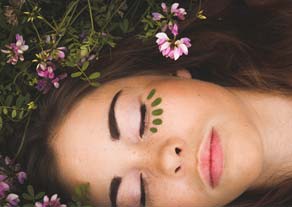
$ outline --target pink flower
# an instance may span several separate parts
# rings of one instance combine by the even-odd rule
[[[171,31],[174,36],[177,36],[178,34],[178,27],[177,23],[174,23],[174,24],[171,22],[169,22],[168,27],[170,31]]]
[[[42,204],[41,202],[37,202],[35,203],[35,207],[66,207],[66,205],[65,204],[61,204],[57,194],[54,194],[51,198],[51,199],[47,196],[48,195],[44,196]]]
[[[51,81],[51,82],[54,86],[55,88],[59,88],[59,85],[60,87],[59,81],[66,78],[67,77],[67,73],[63,73],[65,74],[61,74],[56,77],[56,78]]]
[[[49,61],[47,62],[42,62],[37,65],[36,70],[39,76],[42,77],[52,79],[55,77],[54,71],[56,70],[56,67],[54,63]]]
[[[177,16],[180,20],[184,20],[185,18],[184,16],[187,14],[184,8],[177,8],[179,7],[179,3],[173,3],[171,7],[171,13],[175,15],[173,16]]]
[[[22,172],[18,172],[17,175],[18,182],[21,184],[25,184],[24,183],[27,178],[27,174],[25,172],[21,171]]]
[[[56,60],[64,59],[65,57],[65,55],[66,47],[58,47],[57,49],[53,50],[52,55],[53,53],[53,58]]]
[[[162,8],[164,13],[168,13],[168,9],[166,4],[163,2],[162,1],[161,6]]]
[[[8,59],[7,62],[7,63],[11,64],[16,65],[19,60],[22,61],[24,61],[24,58],[23,53],[28,50],[29,46],[27,45],[25,45],[25,41],[24,41],[22,36],[18,34],[16,34],[16,43],[12,43],[9,45],[4,46],[7,48],[6,50],[2,49],[1,50],[2,53],[7,54]]]
[[[2,199],[5,195],[6,192],[9,191],[10,187],[6,182],[2,181],[0,181],[0,199]]]
[[[9,203],[7,203],[7,207],[14,207],[18,206],[18,204],[20,201],[19,196],[13,193],[11,193],[6,197],[6,201]]]
[[[156,42],[159,46],[159,49],[163,56],[168,57],[172,59],[177,60],[180,56],[184,55],[182,54],[188,55],[188,48],[191,47],[190,39],[185,37],[180,39],[181,40],[176,40],[173,44],[173,41],[169,39],[166,33],[161,32],[156,34],[157,39]]]

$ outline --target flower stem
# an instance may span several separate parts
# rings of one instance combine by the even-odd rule
[[[30,113],[26,123],[23,135],[21,140],[20,147],[19,145],[18,150],[14,158],[14,160],[16,160],[20,154],[24,145],[24,140],[25,142],[27,130],[31,120],[31,114],[33,113]]]
[[[88,7],[90,16],[91,24],[91,33],[94,33],[95,32],[94,23],[92,11],[90,0],[88,0]]]

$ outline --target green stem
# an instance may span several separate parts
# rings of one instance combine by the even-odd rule
[[[24,131],[21,141],[20,146],[19,145],[18,150],[14,158],[16,160],[20,154],[24,145],[24,140],[25,142],[27,130],[31,120],[31,114],[32,114],[31,112],[27,120]]]
[[[42,40],[38,30],[33,21],[32,23],[33,27],[35,31],[40,42],[40,46],[43,51],[42,44]]]
[[[90,0],[88,0],[88,7],[90,16],[91,24],[91,33],[94,33],[95,32],[94,23],[92,11]]]
[[[77,65],[78,70],[79,70],[89,83],[90,84],[91,84],[91,80],[89,78],[86,74],[85,72],[84,74],[84,70],[83,72],[79,65]]]

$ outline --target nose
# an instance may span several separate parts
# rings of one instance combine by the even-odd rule
[[[172,138],[174,139],[169,139],[159,148],[158,153],[158,165],[162,173],[172,176],[178,176],[182,174],[184,162],[185,144],[183,140],[178,138]]]

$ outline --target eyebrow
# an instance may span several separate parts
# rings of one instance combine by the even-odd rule
[[[110,187],[110,191],[109,193],[111,204],[112,207],[117,207],[117,196],[119,187],[122,181],[122,178],[120,177],[114,177],[111,182]]]
[[[120,139],[120,131],[117,122],[115,114],[115,106],[118,99],[122,91],[123,90],[119,90],[114,96],[111,102],[109,111],[108,116],[108,122],[110,134],[111,136],[111,140],[115,141]]]

